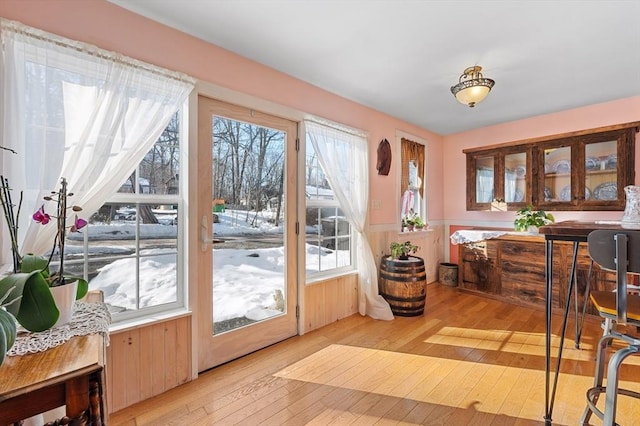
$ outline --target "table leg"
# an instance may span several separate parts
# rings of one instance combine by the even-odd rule
[[[102,371],[94,373],[92,376],[89,383],[89,414],[90,424],[94,426],[102,426],[105,424],[104,419],[103,389],[102,384],[103,380]]]
[[[551,426],[552,405],[550,399],[550,380],[551,336],[551,319],[552,297],[552,276],[553,240],[545,240],[545,279],[546,283],[545,304],[545,418],[544,416],[545,424]]]
[[[593,259],[591,261],[588,272],[583,299],[582,312],[581,317],[579,321],[579,327],[578,324],[577,295],[577,289],[576,292],[576,333],[575,348],[578,349],[580,344],[582,330],[583,330],[587,307],[589,298],[590,290],[590,284],[592,276],[593,266]]]
[[[553,240],[547,240],[545,247],[545,263],[546,289],[546,328],[545,375],[545,425],[551,425],[553,409],[560,369],[571,301],[576,278],[576,273],[577,257],[579,245],[578,241],[573,242],[573,255],[568,288],[560,337],[557,359],[552,388],[550,389],[551,339],[552,301],[553,261]]]

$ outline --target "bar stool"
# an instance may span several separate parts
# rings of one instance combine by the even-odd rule
[[[627,293],[627,273],[640,274],[640,231],[628,230],[595,230],[588,235],[588,249],[591,257],[602,269],[616,271],[616,292],[600,291],[591,292],[590,298],[600,315],[606,320],[615,321],[619,326],[631,325],[640,326],[640,296]],[[640,353],[640,338],[618,331],[613,327],[605,327],[605,333],[599,341],[597,350],[594,386],[587,390],[587,405],[581,419],[581,425],[587,425],[592,414],[596,414],[603,422],[604,426],[614,426],[618,394],[640,399],[640,393],[618,387],[618,372],[621,364],[629,356]],[[626,345],[614,353],[610,358],[607,365],[606,385],[603,385],[607,348],[614,339],[623,341]],[[596,404],[602,392],[606,395],[604,410],[597,409]]]

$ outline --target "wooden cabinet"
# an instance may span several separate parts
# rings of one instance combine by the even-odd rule
[[[544,307],[546,289],[545,272],[545,241],[543,236],[526,236],[506,235],[498,238],[459,246],[459,288],[465,291],[475,292],[519,304]],[[566,302],[567,289],[574,246],[569,242],[554,242],[553,267],[554,279],[552,307],[557,308],[563,307]],[[579,307],[583,306],[585,288],[591,265],[591,260],[587,252],[586,244],[580,244],[576,271]],[[615,273],[602,270],[593,264],[590,288],[594,290],[603,290],[612,291],[615,287]],[[597,312],[588,300],[587,313],[597,315]]]
[[[517,210],[530,203],[535,209],[553,210],[624,210],[625,203],[624,186],[634,185],[635,169],[635,141],[640,121],[601,128],[491,146],[463,150],[467,157],[467,210]]]
[[[507,240],[498,242],[502,262],[500,274],[501,288],[501,295],[510,301],[537,304],[543,306],[545,298],[545,257],[544,244],[532,243],[525,243],[521,241],[511,241]]]
[[[465,248],[461,250],[460,255],[459,275],[458,279],[460,287],[489,294],[500,294],[500,290],[499,267],[500,263],[499,254],[497,248],[499,243],[495,240],[487,240],[460,246]]]
[[[505,203],[512,208],[521,208],[532,200],[531,187],[531,179],[527,179],[527,172],[532,166],[532,149],[516,146],[485,150],[467,155],[468,182],[467,187],[467,210],[489,210],[497,203]]]

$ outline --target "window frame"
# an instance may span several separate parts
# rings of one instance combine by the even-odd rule
[[[428,176],[427,172],[428,154],[428,144],[426,140],[417,136],[398,130],[396,132],[396,144],[395,155],[400,166],[397,176],[397,188],[399,188],[399,200],[397,206],[397,227],[402,231],[402,221],[403,217],[402,212],[402,202],[404,193],[406,188],[402,188],[402,179],[404,167],[402,163],[402,141],[403,139],[422,145],[424,150],[424,159],[422,189],[421,199],[419,200],[420,206],[420,213],[418,216],[423,220],[425,224],[428,224],[428,208],[427,196]],[[416,232],[414,231],[404,231],[407,232]]]
[[[186,269],[185,263],[187,258],[186,253],[187,242],[185,238],[187,234],[187,217],[186,204],[188,166],[188,146],[189,142],[188,125],[185,121],[188,117],[188,98],[178,111],[179,153],[179,165],[178,169],[179,177],[178,194],[160,194],[138,193],[140,185],[136,184],[135,193],[117,192],[106,199],[103,204],[129,204],[137,206],[135,211],[139,212],[139,207],[144,204],[177,205],[176,262],[176,298],[174,302],[115,313],[111,313],[112,318],[111,329],[117,329],[137,321],[155,320],[159,315],[168,315],[184,311],[187,307],[185,279]],[[81,259],[71,261],[65,260],[65,264],[83,264],[83,278],[88,279],[88,251],[90,247],[90,243],[87,232],[84,232],[83,243],[83,255]],[[129,258],[141,259],[149,256],[141,255],[137,249],[133,255],[109,257],[113,261]],[[137,184],[140,178],[140,162],[134,171]],[[140,237],[137,230],[134,244],[138,249],[140,245]],[[136,219],[136,228],[139,229],[140,222]],[[137,283],[139,286],[139,271],[137,270]],[[91,285],[89,281],[89,290],[93,290]],[[141,216],[136,214],[137,219]]]
[[[301,185],[303,188],[304,198],[303,216],[300,218],[304,221],[302,226],[303,230],[301,233],[303,264],[306,268],[307,255],[306,250],[307,236],[305,231],[306,225],[307,210],[310,208],[318,209],[327,208],[334,208],[341,209],[340,203],[335,197],[331,200],[325,199],[320,200],[311,198],[306,193],[308,169],[307,154],[307,149],[311,144],[306,135],[306,128],[304,128],[304,144],[300,147],[301,159],[302,163],[300,167],[303,174]],[[349,222],[349,238],[350,265],[338,267],[310,273],[305,273],[305,284],[308,285],[331,278],[356,273],[358,269],[357,257],[353,248],[355,240],[355,234]],[[324,171],[315,157],[315,167],[324,174]],[[337,239],[337,233],[333,236]]]

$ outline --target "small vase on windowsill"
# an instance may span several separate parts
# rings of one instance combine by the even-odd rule
[[[53,327],[57,327],[66,324],[71,320],[72,316],[74,303],[76,299],[78,282],[77,280],[72,282],[58,286],[50,287],[56,306],[60,313],[59,317]]]

